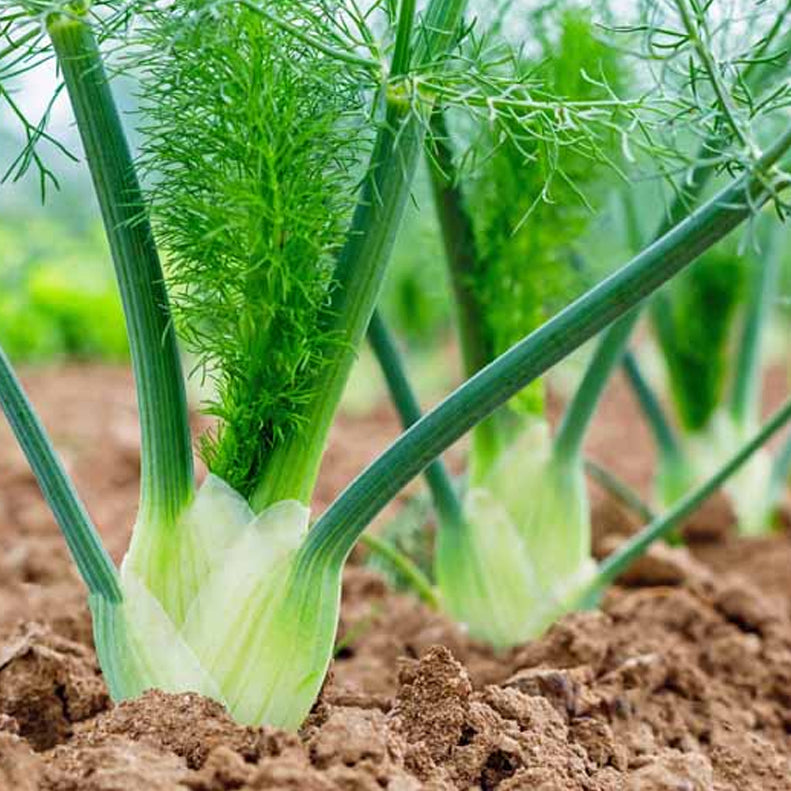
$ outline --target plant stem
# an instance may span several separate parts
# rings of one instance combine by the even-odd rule
[[[111,602],[120,602],[122,598],[117,572],[113,563],[103,546],[97,531],[54,450],[43,426],[30,403],[3,350],[0,347],[0,404],[22,449],[32,468],[42,492],[56,519],[80,573],[91,594],[99,595]]]
[[[734,420],[739,427],[753,427],[758,418],[761,383],[761,345],[764,327],[770,314],[772,302],[777,292],[780,270],[780,236],[777,231],[773,236],[763,261],[756,265],[743,329],[739,346],[730,409]]]
[[[450,135],[442,108],[435,108],[431,118],[432,137],[429,142],[428,159],[431,186],[440,227],[454,300],[455,314],[465,378],[470,378],[496,357],[487,332],[486,313],[478,298],[474,286],[478,262],[474,226],[467,207],[450,143]],[[473,430],[470,475],[473,480],[480,479],[500,455],[503,447],[503,428],[497,412],[479,423]]]
[[[143,519],[163,527],[172,526],[193,494],[193,464],[184,385],[164,279],[130,152],[106,77],[98,47],[88,24],[75,17],[56,13],[48,19],[48,30],[64,77],[93,180],[113,258],[123,304],[136,383],[141,427],[141,480],[140,512]]]
[[[623,362],[623,368],[629,383],[647,420],[660,454],[665,458],[681,458],[682,452],[677,437],[655,393],[643,375],[638,362],[634,354],[627,350],[624,355]]]
[[[704,164],[694,166],[689,178],[672,203],[667,215],[663,218],[653,240],[661,238],[679,225],[686,212],[686,207],[697,202],[715,171],[714,165]],[[638,307],[633,316],[627,315],[607,329],[600,342],[599,351],[606,350],[610,358],[623,359],[621,352],[625,350],[632,333],[645,306]],[[660,291],[654,295],[650,303],[653,320],[660,337],[664,337],[673,330],[669,303],[667,295]],[[635,252],[641,241],[634,203],[628,195],[624,202],[625,213],[629,243]],[[701,144],[698,160],[704,159],[707,153],[720,139],[719,135],[712,135]],[[598,354],[589,362],[583,381],[590,379],[596,382],[597,376],[596,368],[599,364]],[[606,378],[602,385],[606,387]],[[612,374],[612,367],[607,374]]]
[[[646,551],[653,542],[667,535],[709,497],[759,449],[766,443],[768,439],[791,419],[791,398],[777,411],[761,430],[704,484],[684,497],[666,513],[628,541],[601,564],[594,587],[599,592],[609,585]]]
[[[291,434],[272,453],[252,498],[252,507],[259,512],[270,503],[292,498],[308,503],[313,490],[330,425],[378,298],[381,285],[407,201],[424,138],[430,106],[414,108],[407,96],[392,85],[383,89],[386,100],[386,115],[374,146],[371,160],[345,246],[339,256],[335,273],[336,285],[326,315],[328,328],[336,340],[316,385],[315,394],[305,406],[303,430]],[[413,57],[419,65],[447,52],[462,18],[466,0],[432,0],[424,16],[426,35],[419,39]]]
[[[595,376],[599,366],[598,354],[603,351],[602,347],[612,344],[610,351],[612,358],[618,357],[618,343],[622,343],[621,365],[629,383],[648,422],[661,457],[672,466],[675,461],[680,465],[683,454],[674,432],[657,396],[644,377],[634,354],[626,347],[635,322],[628,315],[605,333],[596,356],[591,360],[585,373],[584,381]],[[630,192],[622,193],[624,213],[626,222],[629,249],[635,254],[641,249],[642,243],[635,203]],[[621,321],[632,325],[625,338],[622,331],[627,327],[619,327]],[[607,380],[614,369],[610,369],[606,375]],[[654,295],[655,300],[660,295]]]
[[[409,429],[341,494],[313,528],[302,550],[304,563],[325,552],[332,552],[340,563],[348,554],[367,525],[404,485],[469,429],[614,320],[624,315],[752,214],[755,210],[788,184],[779,176],[768,187],[765,182],[772,168],[791,145],[791,129],[787,130],[758,162],[758,168],[744,174],[620,270],[595,287],[490,364]]]
[[[361,538],[361,542],[373,553],[378,555],[393,566],[407,581],[410,586],[424,603],[433,609],[439,609],[439,601],[435,590],[428,578],[410,558],[386,541],[377,536],[366,533]]]
[[[639,307],[631,311],[612,325],[601,339],[569,406],[565,410],[563,420],[553,442],[553,454],[561,462],[572,463],[580,457],[585,435],[612,372],[619,363],[630,335],[640,315]]]
[[[646,523],[652,521],[655,517],[653,511],[647,506],[633,489],[612,472],[591,459],[587,459],[584,464],[587,475]]]
[[[368,339],[385,377],[392,400],[399,414],[403,428],[407,429],[422,417],[421,409],[407,377],[403,363],[394,339],[379,312],[375,310],[368,329]],[[460,525],[463,519],[462,508],[444,463],[439,457],[426,468],[425,475],[431,493],[434,506],[442,523],[451,528]]]
[[[391,67],[391,77],[398,77],[408,73],[412,52],[411,46],[416,10],[416,0],[402,0],[396,35],[395,47]]]
[[[449,141],[449,133],[443,111],[437,107],[432,115],[431,122],[432,138],[429,142],[430,149],[428,159],[432,190],[439,221],[454,297],[464,371],[466,378],[472,377],[494,358],[492,346],[486,342],[486,316],[473,287],[475,271],[477,267],[476,241],[473,224],[465,203],[462,187],[459,181]]]

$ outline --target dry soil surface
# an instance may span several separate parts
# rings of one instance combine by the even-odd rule
[[[791,542],[786,533],[747,542],[729,533],[730,513],[718,500],[697,516],[690,549],[657,548],[609,594],[600,610],[566,617],[542,638],[499,656],[472,642],[455,626],[408,595],[392,593],[375,573],[355,565],[347,571],[341,622],[342,646],[318,703],[299,734],[235,725],[219,705],[196,696],[149,692],[140,700],[114,705],[110,703],[94,654],[84,591],[27,467],[4,426],[0,430],[0,789],[27,791],[223,791],[227,789],[374,790],[498,788],[544,791],[769,791],[791,788]],[[31,372],[24,378],[116,559],[124,552],[136,508],[139,456],[134,401],[129,375],[125,370],[83,367]],[[650,444],[629,395],[617,384],[609,394],[591,438],[588,452],[646,492],[651,474]],[[398,431],[394,417],[384,406],[365,418],[342,419],[335,430],[315,506],[318,511]],[[632,518],[594,489],[597,549],[600,553],[636,527]],[[769,388],[770,402],[783,394],[779,377]]]

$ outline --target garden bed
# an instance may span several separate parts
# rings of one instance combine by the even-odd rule
[[[715,501],[696,517],[689,549],[658,547],[607,597],[601,610],[566,617],[541,639],[500,655],[470,642],[458,628],[411,597],[391,592],[373,572],[354,564],[347,571],[337,659],[317,705],[299,734],[236,726],[218,705],[195,696],[154,693],[116,707],[110,705],[94,655],[84,590],[29,470],[4,425],[0,431],[0,789],[195,789],[413,789],[490,788],[547,791],[625,789],[632,791],[791,789],[791,541],[786,533],[751,542],[728,535],[728,510]],[[123,369],[69,368],[32,373],[24,379],[117,561],[125,550],[136,506],[139,458],[134,397],[130,375]],[[650,441],[629,396],[618,386],[611,389],[590,438],[590,453],[643,491],[651,475]],[[335,428],[315,506],[319,509],[398,432],[395,417],[384,408],[368,417],[342,418]],[[599,491],[594,492],[597,552],[604,552],[636,525]]]

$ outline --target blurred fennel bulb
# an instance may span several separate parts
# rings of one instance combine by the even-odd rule
[[[589,510],[582,463],[564,463],[554,456],[549,429],[544,419],[536,419],[502,455],[485,476],[466,493],[463,525],[441,528],[438,537],[436,572],[444,607],[454,619],[465,625],[471,635],[501,649],[540,635],[559,616],[577,606],[595,576],[596,565],[591,556]]]

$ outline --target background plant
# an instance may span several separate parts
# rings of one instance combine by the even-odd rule
[[[105,264],[106,249],[99,234],[72,234],[58,222],[32,222],[17,215],[16,221],[11,220],[0,228],[0,243],[4,252],[3,270],[0,276],[0,331],[7,351],[14,361],[40,363],[56,358],[99,359],[120,363],[129,359],[121,307],[110,270]],[[51,239],[59,238],[59,255],[53,256]]]
[[[762,340],[777,305],[779,233],[768,220],[747,230],[739,241],[720,247],[652,301],[650,317],[668,372],[670,397],[678,426],[678,437],[631,360],[627,371],[652,426],[660,454],[659,501],[671,502],[712,471],[715,455],[731,451],[756,426],[760,412]],[[776,118],[786,104],[789,31],[786,24],[787,3],[763,5],[736,2],[715,7],[692,2],[677,2],[647,9],[652,21],[662,20],[658,29],[647,24],[644,34],[658,71],[707,103],[709,111],[693,145],[698,145],[702,160],[685,181],[676,182],[674,195],[664,195],[671,221],[727,172],[739,167],[776,133]],[[783,453],[774,462],[764,450],[725,488],[734,504],[740,527],[747,532],[763,532],[771,525],[778,492],[774,481],[786,477]],[[633,198],[627,202],[627,225],[632,250],[641,247],[645,236]],[[681,69],[678,54],[685,54],[689,65]],[[743,154],[733,154],[731,142],[738,142]]]
[[[552,442],[546,425],[534,421],[543,414],[541,392],[535,385],[507,410],[474,429],[469,487],[463,524],[440,524],[436,573],[446,606],[477,635],[497,644],[512,642],[541,631],[545,622],[574,604],[574,590],[584,589],[593,570],[581,450],[585,432],[609,375],[619,362],[635,316],[613,329],[594,356]],[[614,159],[606,137],[587,138],[581,149],[557,147],[551,157],[505,133],[478,156],[474,147],[464,150],[464,157],[453,157],[453,137],[444,117],[435,116],[432,159],[436,195],[456,297],[462,352],[468,375],[472,375],[512,342],[508,334],[531,329],[548,309],[576,275],[575,235],[581,241],[586,221],[585,192],[606,190],[594,163]],[[671,351],[669,329],[665,334],[667,355],[675,362],[674,376],[686,387],[688,419],[705,421],[722,395],[727,340],[737,304],[745,291],[744,263],[734,257],[735,244],[729,252],[712,251],[672,285],[678,319],[688,317],[675,334],[676,348]],[[568,93],[557,92],[568,103],[614,89],[617,79],[611,53],[596,42],[584,11],[571,9],[559,13],[559,41],[541,42],[553,54],[540,63]],[[696,478],[687,478],[671,502],[712,475],[723,457],[734,453],[758,424],[750,395],[734,395],[754,418],[709,455],[709,462]],[[756,355],[746,349],[739,357],[749,358],[740,382],[754,383],[760,374]],[[720,165],[736,168],[743,165],[743,153],[738,147],[720,150]],[[675,471],[662,470],[666,481],[677,484],[688,463],[674,447]],[[765,454],[759,452],[729,486],[738,491]],[[751,303],[766,304],[759,268]],[[480,183],[467,177],[465,170],[479,158]],[[534,182],[523,176],[516,163],[530,161]],[[772,499],[762,490],[763,502],[753,502],[753,511],[767,508]],[[492,125],[482,121],[482,138],[490,135]],[[476,539],[476,525],[485,525],[485,534]],[[718,77],[712,90],[724,98]],[[563,200],[552,199],[558,183]],[[674,62],[668,57],[664,65],[672,72]],[[755,342],[755,326],[745,334]],[[759,38],[759,51],[771,42]],[[597,83],[586,76],[597,69]],[[677,138],[680,130],[671,128],[670,138]],[[710,166],[694,159],[697,168]],[[692,99],[682,112],[691,112]]]

